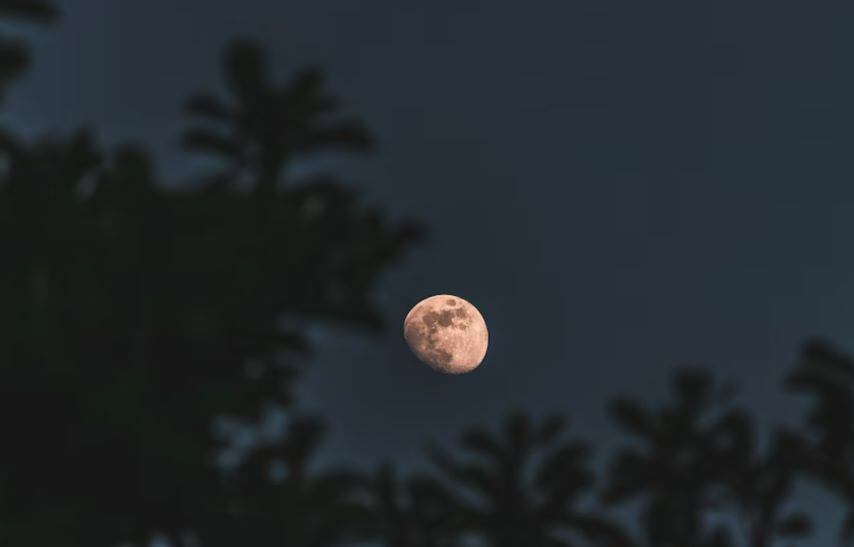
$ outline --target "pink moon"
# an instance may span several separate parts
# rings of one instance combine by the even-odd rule
[[[488,344],[488,331],[484,319],[480,313],[471,303],[457,296],[444,294],[429,297],[416,304],[407,315],[404,321],[404,337],[409,347],[420,360],[436,371],[447,374],[459,374],[471,372],[479,366],[486,355]]]

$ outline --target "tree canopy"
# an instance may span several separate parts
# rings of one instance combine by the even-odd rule
[[[850,515],[840,527],[840,542],[854,539],[854,360],[826,341],[807,341],[784,386],[811,401],[802,424],[762,424],[739,402],[732,387],[700,368],[675,370],[670,401],[653,405],[638,395],[615,396],[608,407],[622,443],[615,455],[595,453],[589,441],[568,434],[566,415],[537,417],[523,411],[509,412],[501,422],[464,429],[453,448],[432,442],[424,452],[426,469],[403,474],[391,461],[373,470],[316,467],[316,453],[327,431],[322,417],[304,413],[293,388],[312,349],[306,330],[319,323],[376,331],[384,324],[374,296],[383,276],[427,236],[424,226],[365,203],[361,194],[335,173],[295,171],[307,159],[337,153],[374,152],[377,137],[328,87],[318,67],[299,68],[284,82],[274,81],[263,44],[242,38],[227,44],[221,56],[225,94],[201,90],[183,103],[185,151],[211,158],[215,167],[184,188],[160,181],[149,153],[142,146],[103,147],[92,130],[25,140],[7,128],[0,135],[0,544],[16,547],[144,546],[158,535],[176,547],[326,547],[373,544],[395,547],[641,547],[772,547],[810,536],[814,522],[797,504],[798,484],[810,483],[827,491]],[[49,0],[0,0],[0,17],[24,24],[52,24],[59,14]],[[0,35],[0,97],[31,63],[25,42]],[[253,434],[249,445],[235,447],[234,431]]]

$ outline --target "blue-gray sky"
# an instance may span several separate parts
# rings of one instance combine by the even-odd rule
[[[749,403],[770,421],[792,419],[796,402],[781,392],[780,381],[805,337],[818,334],[854,350],[854,165],[852,161],[854,74],[850,69],[854,5],[822,0],[749,1],[735,0],[676,1],[589,0],[533,2],[449,0],[416,3],[385,0],[302,2],[199,0],[65,0],[63,20],[53,29],[35,33],[35,68],[11,95],[6,112],[15,125],[33,133],[92,124],[108,143],[134,139],[155,149],[162,176],[178,180],[192,172],[195,164],[177,151],[181,99],[217,82],[219,48],[232,36],[257,37],[269,45],[279,75],[308,62],[326,67],[332,87],[376,130],[383,146],[376,157],[339,163],[340,172],[362,186],[367,197],[395,214],[422,217],[432,228],[432,243],[413,255],[380,286],[390,325],[384,337],[369,339],[332,332],[318,333],[322,351],[303,388],[306,405],[327,412],[332,427],[326,453],[335,459],[371,464],[384,457],[414,462],[426,437],[449,439],[463,424],[493,420],[511,406],[570,412],[575,431],[607,444],[614,436],[602,409],[609,394],[628,390],[654,401],[664,396],[668,372],[678,364],[702,364],[737,382]],[[416,363],[403,344],[399,323],[412,304],[433,293],[456,293],[479,306],[491,328],[491,348],[482,369],[466,377],[444,378]]]

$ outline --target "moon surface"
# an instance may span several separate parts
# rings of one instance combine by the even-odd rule
[[[479,366],[486,355],[488,344],[488,332],[485,321],[479,311],[468,301],[453,295],[436,295],[425,299],[414,306],[404,319],[404,337],[409,347],[418,358],[435,370],[447,374],[460,374],[470,372]]]

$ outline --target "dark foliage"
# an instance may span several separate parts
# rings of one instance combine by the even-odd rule
[[[732,394],[730,387],[717,385],[707,373],[697,370],[682,370],[673,376],[674,403],[659,409],[648,409],[633,399],[616,398],[611,407],[612,415],[620,427],[641,441],[641,445],[620,450],[613,462],[609,485],[604,494],[606,501],[614,503],[642,496],[644,500],[641,515],[646,545],[662,547],[688,545],[719,547],[734,545],[769,546],[776,537],[797,537],[809,532],[810,520],[802,513],[786,513],[783,506],[789,501],[796,465],[793,455],[798,443],[789,433],[778,432],[767,452],[761,454],[756,446],[753,421],[745,411],[731,403]],[[724,517],[728,512],[743,520],[744,537],[733,536],[731,527],[711,524],[711,516]]]
[[[769,547],[809,535],[811,517],[794,509],[798,481],[809,480],[831,492],[850,509],[840,539],[854,540],[854,361],[825,342],[810,341],[787,381],[788,388],[811,399],[806,421],[795,428],[761,428],[727,387],[702,370],[680,370],[673,376],[673,401],[656,408],[631,397],[617,397],[609,407],[616,425],[630,437],[612,460],[600,491],[588,442],[565,437],[564,417],[533,418],[522,412],[509,414],[496,430],[480,427],[464,430],[454,451],[432,444],[427,453],[431,470],[401,476],[390,463],[370,474],[344,469],[317,469],[314,458],[325,433],[322,418],[304,415],[291,393],[302,363],[312,350],[305,329],[317,323],[378,330],[383,324],[372,296],[383,275],[424,235],[418,224],[394,221],[328,173],[294,176],[294,167],[307,158],[334,152],[373,151],[376,140],[361,120],[343,113],[341,101],[327,90],[321,70],[300,69],[285,83],[272,82],[262,45],[244,39],[228,45],[221,60],[226,97],[208,91],[190,96],[183,108],[192,125],[184,132],[183,147],[214,159],[219,167],[190,188],[168,189],[159,181],[146,151],[132,146],[105,151],[90,131],[26,141],[2,131],[0,141],[0,545],[18,547],[90,547],[147,544],[156,533],[175,546],[328,547],[366,542],[394,547],[558,547],[562,546]],[[48,0],[0,0],[0,17],[24,23],[49,23],[58,15]],[[0,36],[0,94],[28,67],[29,57],[25,43]],[[611,508],[631,502],[641,509],[617,517]],[[249,434],[253,442],[235,448],[234,430]]]
[[[627,543],[618,527],[606,518],[582,510],[577,506],[581,498],[592,486],[594,478],[588,464],[589,448],[584,442],[562,438],[564,424],[561,416],[551,416],[536,424],[524,413],[515,413],[508,416],[498,434],[482,428],[473,428],[463,433],[459,440],[460,447],[471,456],[462,461],[436,446],[431,449],[432,459],[450,485],[462,493],[455,502],[454,510],[463,520],[464,529],[495,547],[526,545],[533,547],[554,547],[586,544],[615,546]]]
[[[293,356],[309,349],[303,328],[314,321],[377,329],[381,323],[371,297],[378,277],[420,236],[414,224],[393,222],[327,175],[269,190],[261,201],[256,191],[238,192],[226,186],[170,191],[158,182],[145,152],[131,147],[104,153],[89,133],[13,145],[5,153],[6,170],[0,177],[0,251],[5,266],[0,271],[0,373],[0,429],[9,440],[0,452],[0,541],[3,545],[112,545],[122,540],[143,540],[156,530],[176,539],[189,531],[209,543],[227,538],[257,538],[256,544],[328,545],[337,540],[336,523],[351,510],[344,498],[351,482],[344,474],[310,474],[306,466],[322,428],[319,422],[296,417],[281,439],[260,447],[229,477],[213,464],[222,441],[210,433],[213,423],[224,416],[251,429],[265,406],[292,409],[289,386],[294,375]],[[294,159],[335,146],[336,136],[316,138],[318,129],[294,119],[284,144],[268,134],[238,135],[235,142],[274,148]],[[275,109],[328,100],[317,82],[277,101]],[[288,478],[277,485],[258,485],[265,465],[279,458],[289,468]],[[263,114],[273,106],[260,97],[243,96],[241,105]],[[37,3],[8,3],[7,11],[47,14]],[[232,86],[247,87],[253,73],[230,73]],[[244,163],[261,184],[263,158]],[[228,63],[242,47],[228,48]],[[272,175],[285,178],[284,163]]]
[[[377,473],[369,484],[369,488],[374,527],[371,533],[386,545],[398,547],[455,547],[461,545],[460,538],[465,529],[459,502],[453,491],[444,486],[430,476],[422,475],[413,476],[404,481],[399,480],[393,467],[386,463]]]
[[[811,394],[813,401],[812,409],[807,416],[807,428],[801,439],[802,445],[797,453],[800,467],[810,477],[839,496],[849,507],[848,516],[841,530],[841,539],[847,543],[854,541],[854,360],[825,341],[813,340],[806,343],[801,358],[787,380],[787,386],[794,391]]]
[[[274,190],[284,169],[295,160],[314,154],[331,150],[370,151],[374,145],[374,138],[360,119],[340,115],[341,101],[326,90],[322,71],[313,67],[300,70],[284,85],[270,81],[268,63],[263,47],[253,41],[239,40],[229,45],[223,57],[222,72],[230,97],[229,102],[212,93],[202,92],[195,94],[187,100],[184,109],[197,122],[184,133],[183,142],[185,149],[211,154],[221,159],[227,168],[212,179],[218,184],[235,184],[247,179],[255,186],[255,190],[266,195]]]

